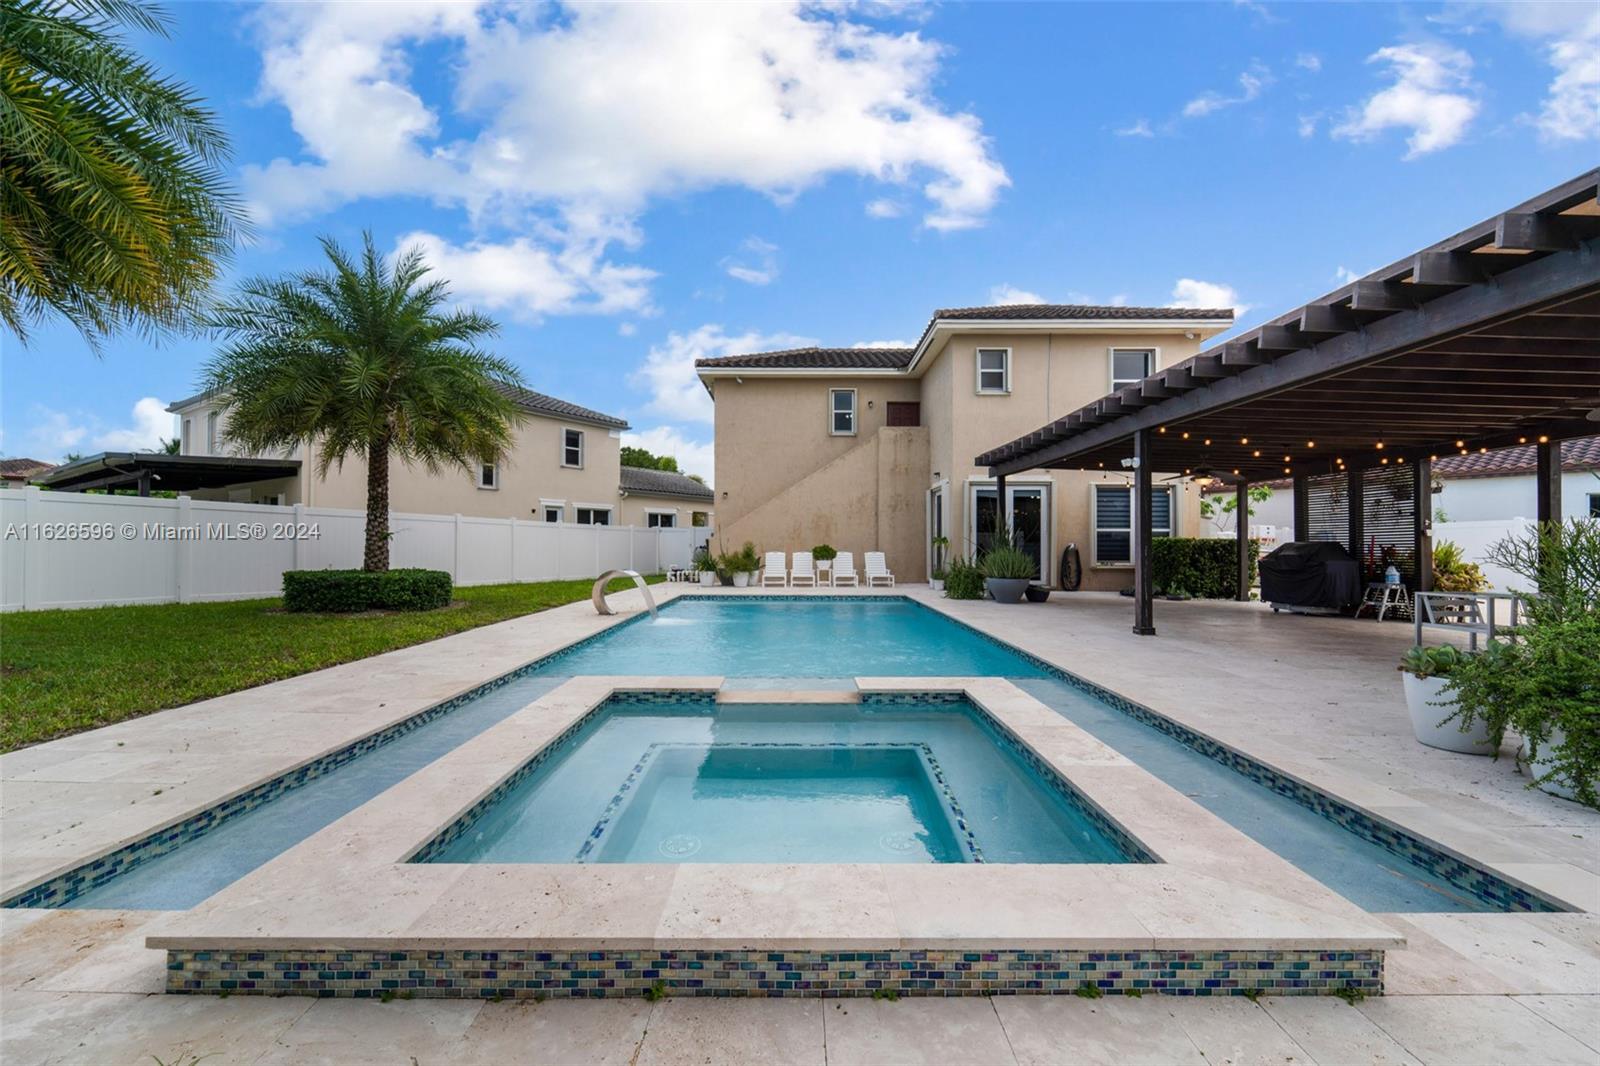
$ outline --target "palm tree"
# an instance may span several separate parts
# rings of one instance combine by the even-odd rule
[[[444,280],[423,280],[429,269],[417,248],[386,262],[367,232],[359,262],[328,237],[320,240],[332,268],[246,282],[236,297],[219,305],[209,320],[225,344],[205,368],[204,385],[227,397],[227,439],[258,455],[303,444],[319,448],[318,476],[354,452],[367,464],[367,505],[364,568],[372,572],[389,569],[389,459],[420,464],[430,471],[498,462],[508,450],[520,412],[511,398],[522,385],[518,371],[507,361],[478,349],[477,340],[497,333],[494,321],[476,312],[443,309],[450,293]]]
[[[133,325],[149,333],[191,322],[231,250],[241,224],[238,203],[223,175],[229,145],[212,112],[183,84],[163,76],[124,45],[122,30],[129,28],[167,36],[171,21],[161,9],[135,0],[0,0],[0,320],[25,343],[34,324],[56,314],[73,323],[92,344],[119,329]]]

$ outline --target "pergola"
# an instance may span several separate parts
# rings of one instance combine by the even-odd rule
[[[163,453],[100,453],[59,466],[36,479],[38,484],[57,491],[81,492],[91,490],[136,490],[139,496],[149,496],[152,489],[185,492],[295,476],[300,468],[300,460],[243,458],[223,456],[172,455]]]
[[[1293,478],[1296,541],[1317,538],[1344,539],[1355,554],[1367,540],[1362,525],[1374,482],[1410,484],[1410,545],[1417,589],[1430,586],[1430,463],[1439,456],[1527,444],[1538,445],[1537,516],[1541,522],[1561,517],[1559,441],[1600,432],[1600,169],[1596,169],[1227,341],[976,457],[1003,486],[1006,476],[1037,468],[1132,470],[1135,489],[1135,633],[1153,634],[1151,478],[1157,471],[1216,479],[1236,487],[1241,599],[1248,596],[1247,486],[1252,482]]]

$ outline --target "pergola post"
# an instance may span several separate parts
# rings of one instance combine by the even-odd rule
[[[1294,542],[1304,542],[1310,539],[1309,530],[1309,504],[1308,481],[1305,475],[1296,475],[1292,477],[1293,537]]]
[[[149,497],[151,492],[152,478],[150,470],[143,470],[139,472],[137,483],[137,494],[141,497]]]
[[[1242,478],[1235,485],[1236,498],[1235,502],[1238,581],[1236,600],[1242,602],[1248,601],[1250,597],[1250,582],[1248,481]]]
[[[1416,591],[1431,591],[1433,570],[1431,529],[1432,523],[1432,482],[1431,463],[1424,459],[1416,462],[1413,468],[1413,495],[1414,505],[1413,556],[1416,568]]]
[[[1355,469],[1346,471],[1347,523],[1347,535],[1350,554],[1358,563],[1360,570],[1360,580],[1364,583],[1368,578],[1365,572],[1364,489],[1364,471]]]
[[[1153,525],[1151,430],[1145,429],[1134,434],[1134,464],[1133,550],[1135,573],[1135,619],[1132,632],[1139,635],[1156,635],[1153,620]]]
[[[1536,444],[1536,519],[1541,525],[1562,520],[1560,441],[1552,441]]]
[[[1010,517],[1006,505],[1006,497],[1007,491],[1006,476],[1003,472],[996,475],[996,505],[997,525],[998,529],[1004,529],[1009,540],[1011,529]]]

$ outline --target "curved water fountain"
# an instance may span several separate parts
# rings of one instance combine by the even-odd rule
[[[592,590],[592,602],[598,614],[611,615],[615,613],[605,599],[605,590],[608,583],[615,578],[631,578],[642,594],[652,619],[657,617],[657,608],[648,584],[638,572],[630,569],[611,569],[599,576],[594,583]]]

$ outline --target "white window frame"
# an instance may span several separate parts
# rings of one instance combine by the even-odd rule
[[[975,392],[980,395],[1006,395],[1010,393],[1010,372],[1012,360],[1012,349],[1008,347],[978,347],[974,353],[975,377]],[[995,352],[1001,353],[1003,357],[1002,365],[1000,369],[1003,385],[998,389],[984,387],[983,378],[985,371],[983,364],[983,354]],[[992,367],[988,372],[993,373]]]
[[[1137,515],[1132,505],[1133,484],[1118,484],[1097,483],[1090,484],[1090,528],[1091,566],[1104,569],[1133,569],[1134,538]],[[1100,527],[1098,515],[1099,490],[1119,488],[1130,496],[1129,527]],[[1098,554],[1098,535],[1103,530],[1109,532],[1125,532],[1129,533],[1130,557],[1125,561],[1102,561]],[[1172,537],[1178,536],[1178,499],[1174,485],[1151,486],[1169,494],[1169,527],[1164,531],[1153,531],[1153,535]]]
[[[182,420],[181,435],[181,448],[183,454],[194,454],[193,429],[193,419],[185,416]]]
[[[1108,391],[1113,392],[1141,381],[1161,368],[1161,348],[1154,346],[1117,346],[1108,348]],[[1135,352],[1149,353],[1148,368],[1146,374],[1137,379],[1119,379],[1116,375],[1116,356],[1120,353],[1133,353]]]
[[[500,486],[499,477],[498,463],[479,463],[476,481],[476,487],[481,490],[498,491]],[[485,484],[484,471],[489,471],[489,481]]]
[[[565,522],[565,507],[566,501],[562,499],[552,499],[540,498],[538,512],[544,522],[550,523],[549,512],[554,509],[558,517],[553,521],[557,524]]]
[[[612,505],[606,504],[595,504],[575,502],[573,519],[575,524],[586,525],[602,525],[613,526],[614,509]],[[586,523],[580,521],[579,514],[587,510],[591,515],[603,512],[607,517],[607,521],[603,523],[590,522]]]
[[[645,509],[646,528],[678,528],[677,523],[678,510],[674,508],[649,508]],[[671,524],[667,526],[650,526],[651,517],[660,518],[665,517],[671,519]]]
[[[854,388],[829,388],[828,393],[828,428],[830,436],[857,436],[859,428],[859,401],[858,390]],[[837,430],[836,415],[844,413],[835,407],[835,396],[847,393],[850,397],[850,430],[842,431]]]
[[[210,411],[206,419],[206,447],[208,456],[218,454],[217,443],[220,420],[220,414],[216,411]]]
[[[567,427],[563,426],[561,442],[561,467],[569,469],[583,469],[586,449],[585,431],[572,427]],[[577,434],[577,444],[578,460],[575,464],[568,461],[568,452],[571,447],[568,443],[568,436],[571,432]]]

